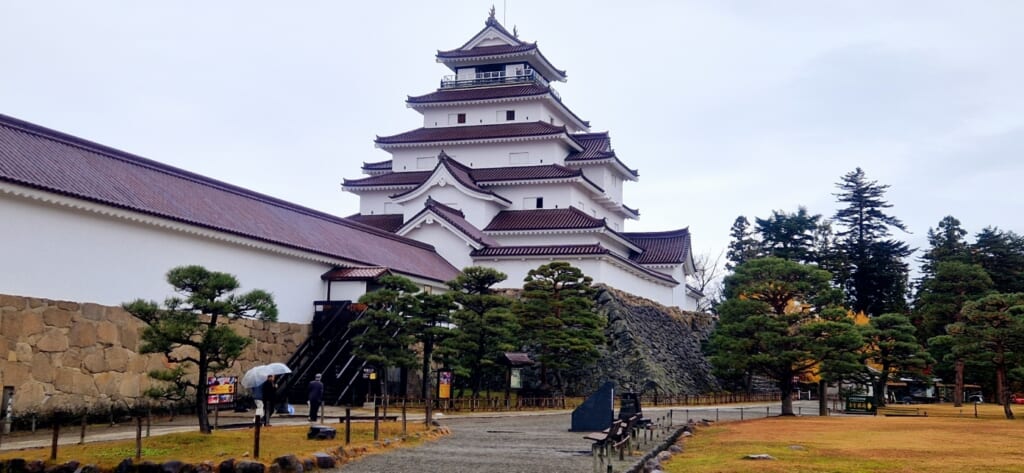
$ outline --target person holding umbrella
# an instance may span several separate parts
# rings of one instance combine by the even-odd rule
[[[276,407],[277,402],[277,388],[275,380],[275,375],[270,374],[260,388],[264,405],[264,410],[263,425],[270,426],[270,418]]]
[[[319,410],[322,404],[324,387],[321,381],[322,375],[318,373],[315,376],[314,380],[309,383],[308,393],[309,409],[309,422],[317,422]]]

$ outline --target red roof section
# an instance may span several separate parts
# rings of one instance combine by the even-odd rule
[[[618,158],[611,146],[611,141],[608,132],[598,132],[596,133],[583,133],[570,135],[584,148],[582,151],[571,153],[566,157],[566,162],[577,162],[607,160],[613,160],[625,170],[634,176],[638,176],[637,170],[629,168],[623,163]]]
[[[587,229],[602,228],[606,226],[605,220],[593,217],[573,207],[561,209],[544,209],[500,211],[483,230],[485,231],[522,231],[560,229]]]
[[[347,217],[347,219],[392,233],[395,233],[403,224],[404,214],[375,214],[371,215],[355,214]]]
[[[335,268],[321,275],[321,279],[327,281],[361,281],[374,280],[390,272],[387,268],[381,267],[354,267],[350,268]]]
[[[467,176],[474,183],[498,182],[524,180],[567,179],[580,177],[586,179],[582,171],[555,164],[549,165],[484,168],[470,168],[457,164],[463,171],[458,175]],[[345,179],[343,185],[348,187],[405,186],[422,184],[434,171],[414,171],[407,172],[387,173],[354,180]],[[466,184],[475,189],[477,184]],[[459,163],[453,159],[447,158],[453,162]]]
[[[378,136],[375,141],[378,144],[393,144],[490,139],[553,135],[566,133],[565,126],[555,126],[545,122],[529,122],[523,123],[445,127],[421,128],[391,136]]]
[[[405,274],[447,282],[459,271],[435,252],[432,246],[271,197],[0,114],[0,180],[228,233],[363,264],[385,266]]]
[[[434,171],[410,171],[408,172],[389,172],[357,179],[343,179],[342,185],[346,187],[366,187],[389,186],[417,186],[426,180]]]
[[[630,233],[622,233],[623,236],[645,250],[633,259],[640,264],[680,264],[686,262],[691,256],[691,238],[688,228],[677,230],[660,232]]]
[[[603,255],[610,258],[614,258],[623,264],[631,267],[640,272],[669,283],[679,284],[674,278],[666,274],[646,268],[633,261],[620,257],[599,244],[587,244],[584,245],[521,246],[489,247],[471,252],[471,256],[483,258],[488,257],[560,257],[594,255]]]

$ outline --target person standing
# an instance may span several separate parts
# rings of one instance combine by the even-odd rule
[[[268,426],[270,425],[270,418],[276,408],[277,394],[277,388],[274,375],[269,375],[266,381],[261,385],[262,397],[264,405],[264,410],[263,425]]]
[[[318,420],[318,415],[322,404],[324,387],[321,381],[322,375],[318,373],[315,376],[314,380],[309,383],[308,395],[309,407],[309,422],[315,422]]]

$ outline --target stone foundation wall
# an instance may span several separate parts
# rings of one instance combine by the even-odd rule
[[[162,354],[139,354],[140,334],[144,324],[119,307],[7,295],[0,295],[0,386],[15,388],[13,410],[15,415],[125,403],[132,406],[154,382],[147,374],[150,370],[166,368],[167,364]],[[246,370],[256,365],[272,362],[285,362],[309,334],[309,326],[305,324],[275,323],[250,320],[241,320],[230,324],[238,333],[254,340],[231,369],[220,374],[241,376]]]

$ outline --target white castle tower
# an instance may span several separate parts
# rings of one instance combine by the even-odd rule
[[[598,282],[668,305],[693,311],[701,294],[686,282],[694,271],[689,229],[646,233],[624,232],[625,219],[639,219],[639,211],[623,204],[623,183],[638,181],[638,172],[626,166],[612,149],[608,132],[590,132],[590,124],[576,115],[563,102],[551,83],[566,80],[566,72],[555,67],[540,51],[536,43],[525,43],[495,20],[493,10],[483,29],[459,48],[437,52],[437,59],[455,74],[443,77],[437,91],[407,98],[407,105],[424,116],[422,128],[375,139],[377,147],[391,153],[391,160],[363,164],[364,179],[344,179],[343,190],[360,195],[360,212],[350,219],[434,245],[439,253],[458,268],[475,265],[493,267],[509,275],[505,287],[520,287],[527,271],[552,261],[568,261]]]

